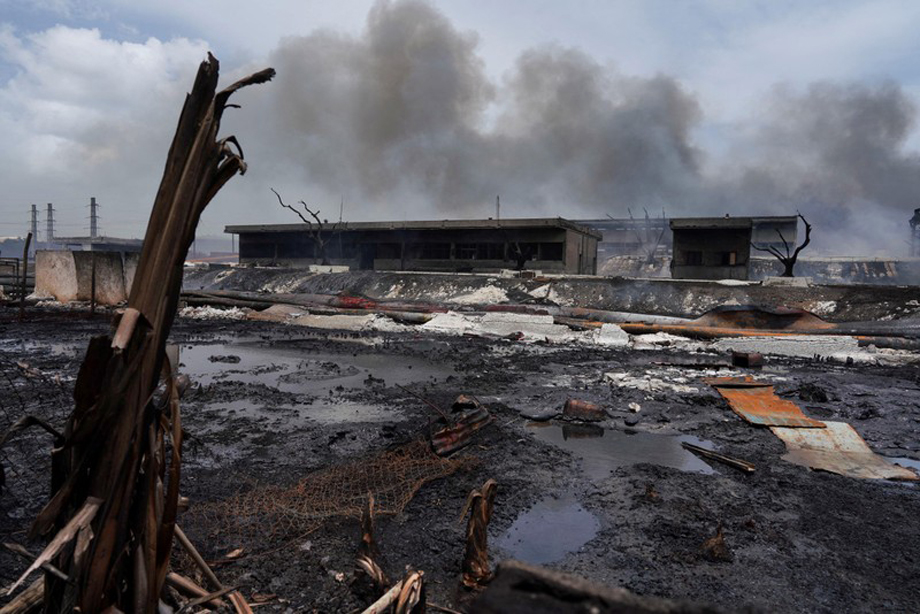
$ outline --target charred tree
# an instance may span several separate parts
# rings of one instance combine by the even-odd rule
[[[812,227],[802,214],[798,212],[797,217],[801,219],[805,226],[805,238],[802,244],[792,250],[791,246],[779,229],[776,230],[784,246],[785,255],[776,248],[771,246],[761,247],[752,242],[751,246],[759,251],[767,252],[777,258],[784,267],[784,271],[781,276],[784,277],[794,277],[793,270],[800,252],[809,245]]]
[[[126,310],[115,318],[111,335],[92,338],[75,384],[75,407],[66,424],[62,442],[52,453],[52,497],[33,523],[32,535],[52,538],[32,568],[48,561],[67,579],[45,574],[44,606],[45,612],[157,612],[176,528],[182,444],[178,389],[164,349],[177,308],[185,259],[203,209],[229,179],[247,169],[235,137],[217,138],[221,117],[233,92],[243,87],[268,81],[276,74],[272,68],[257,72],[216,93],[220,64],[211,54],[200,66],[191,93],[186,97],[151,214],[136,274]],[[166,388],[165,403],[153,401],[162,376]]]
[[[280,205],[284,208],[293,211],[307,226],[307,232],[313,241],[316,248],[316,253],[321,261],[320,264],[325,265],[329,265],[326,246],[339,229],[341,221],[333,223],[330,228],[328,219],[320,219],[319,215],[320,209],[313,210],[302,200],[298,202],[309,216],[313,218],[313,222],[308,218],[294,206],[285,203],[279,193],[271,187],[272,192],[276,195]]]
[[[653,264],[667,227],[665,223],[665,211],[662,209],[661,218],[661,227],[656,234],[652,219],[647,209],[644,208],[645,217],[644,220],[644,233],[640,233],[639,225],[633,224],[632,229],[638,244],[638,250],[644,258],[644,264],[648,265]],[[631,210],[627,209],[631,222],[636,222]],[[607,217],[612,220],[617,219],[607,213]]]

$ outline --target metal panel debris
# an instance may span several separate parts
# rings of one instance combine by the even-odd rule
[[[827,421],[824,429],[804,429],[777,427],[770,428],[786,445],[788,452],[782,458],[792,463],[855,478],[876,479],[919,480],[920,476],[910,469],[894,465],[883,457],[874,453],[852,426],[846,423]]]
[[[823,422],[809,418],[793,403],[776,396],[772,385],[755,381],[750,378],[708,378],[705,382],[714,386],[721,396],[727,400],[732,410],[752,424],[767,426],[810,428],[821,428],[825,426]]]

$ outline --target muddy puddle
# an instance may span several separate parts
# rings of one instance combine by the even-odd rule
[[[253,399],[237,403],[231,409],[233,414],[256,418],[277,418],[281,412],[288,423],[296,426],[310,420],[327,423],[384,421],[392,418],[395,409],[357,402],[346,398],[348,391],[363,389],[369,384],[389,386],[397,385],[414,386],[437,383],[456,373],[452,367],[415,357],[368,352],[353,354],[316,353],[289,346],[266,347],[251,343],[198,345],[182,344],[180,352],[181,371],[189,375],[194,384],[205,386],[220,382],[234,382],[265,385],[283,392],[302,396],[302,402],[279,406]],[[216,409],[220,402],[212,404]]]
[[[617,468],[642,463],[649,463],[675,468],[682,471],[711,474],[715,471],[705,462],[682,447],[681,443],[686,442],[712,449],[712,443],[692,436],[671,436],[637,432],[632,434],[584,424],[531,423],[528,428],[538,440],[553,444],[578,456],[582,461],[582,470],[590,480],[599,481],[609,478],[611,472]],[[533,564],[546,564],[560,560],[570,553],[578,551],[596,536],[600,528],[599,520],[582,505],[571,493],[557,497],[551,496],[544,498],[519,515],[506,532],[495,539],[495,545],[511,557]]]
[[[899,466],[911,469],[920,475],[920,460],[917,460],[905,457],[883,457],[888,461]]]
[[[560,560],[568,554],[579,550],[596,536],[600,528],[600,524],[596,517],[588,511],[570,493],[560,497],[546,497],[518,516],[506,532],[493,540],[494,544],[512,558],[531,564],[546,564]]]
[[[22,339],[4,339],[0,341],[0,351],[5,352],[14,353],[24,356],[36,351],[56,356],[76,356],[78,351],[85,351],[85,343],[80,342],[64,343],[45,342]]]
[[[631,434],[622,431],[605,429],[596,425],[578,424],[534,423],[527,427],[538,440],[553,444],[582,458],[582,470],[591,480],[603,480],[616,468],[642,463],[649,463],[673,468],[688,472],[711,474],[715,472],[711,466],[680,445],[685,442],[713,450],[712,442],[686,435],[675,436],[638,432]]]

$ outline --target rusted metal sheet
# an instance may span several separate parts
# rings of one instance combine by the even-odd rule
[[[775,427],[770,428],[786,445],[787,453],[781,458],[792,463],[855,478],[873,479],[918,480],[920,476],[910,469],[895,465],[883,457],[874,453],[852,426],[846,423],[827,421],[824,429],[806,429]]]
[[[793,402],[777,397],[772,385],[757,381],[747,378],[709,378],[705,381],[714,386],[721,396],[727,400],[732,410],[752,424],[768,426],[807,428],[824,428],[824,423],[807,417]]]
[[[836,325],[826,321],[814,314],[805,310],[797,308],[768,308],[743,305],[739,306],[722,306],[711,310],[693,321],[693,325],[721,328],[729,328],[783,331],[811,331],[835,329]]]
[[[485,407],[478,404],[477,408],[466,413],[454,424],[438,431],[432,435],[431,442],[433,450],[440,456],[446,456],[464,447],[470,443],[472,437],[477,431],[491,423],[493,419],[491,415]]]

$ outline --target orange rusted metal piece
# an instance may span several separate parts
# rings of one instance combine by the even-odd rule
[[[839,326],[824,320],[811,312],[794,308],[767,308],[751,306],[724,306],[713,309],[694,320],[683,323],[669,324],[627,323],[619,324],[622,329],[631,334],[643,334],[661,332],[687,337],[707,339],[729,337],[768,336],[781,336],[811,334],[833,334]]]
[[[693,321],[691,325],[724,328],[782,331],[805,331],[826,330],[836,328],[835,324],[826,321],[814,314],[803,309],[782,307],[774,308],[768,308],[752,306],[722,306],[711,310]]]
[[[811,428],[826,428],[823,422],[809,418],[803,414],[799,407],[790,401],[777,397],[772,385],[762,382],[758,382],[749,377],[742,378],[709,378],[703,381],[714,386],[721,396],[727,400],[732,410],[752,424],[768,426]]]
[[[853,427],[845,422],[828,422],[823,430],[807,430],[776,427],[770,429],[786,444],[787,452],[782,458],[789,462],[850,477],[868,479],[919,480],[920,476],[910,469],[893,464],[888,460],[872,451],[868,445]]]

